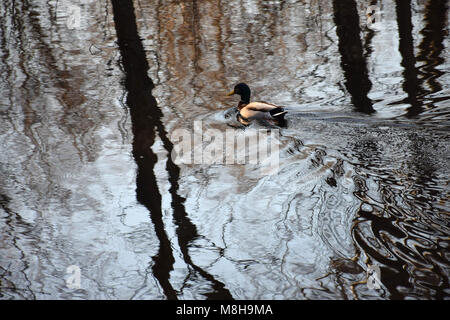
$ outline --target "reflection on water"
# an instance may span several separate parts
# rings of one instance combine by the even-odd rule
[[[51,1],[47,3],[5,0],[0,4],[1,136],[0,171],[0,295],[2,299],[191,299],[441,299],[449,297],[449,142],[449,68],[448,5],[446,1],[370,1],[380,14],[378,22],[367,24],[367,1],[159,1]],[[261,122],[244,129],[236,123],[233,109],[235,101],[224,94],[240,81],[250,84],[254,98],[286,106],[288,125],[279,131],[280,168],[271,174],[260,176],[258,164],[176,164],[171,156],[174,147],[171,134],[177,129],[194,130],[194,121],[201,121],[202,129],[233,130],[239,136],[252,129],[267,128]],[[81,271],[80,289],[67,287],[67,267],[77,265]],[[68,24],[69,4],[80,6],[81,18],[78,26]],[[378,270],[376,286],[371,285],[370,270]],[[245,152],[245,146],[237,144],[237,152]],[[216,142],[203,141],[199,149]]]
[[[367,67],[360,36],[359,18],[355,1],[345,1],[333,0],[333,7],[334,21],[336,25],[336,32],[338,39],[339,52],[341,56],[341,66],[344,72],[346,81],[345,82],[346,87],[352,98],[352,103],[357,110],[370,114],[374,112],[372,102],[367,95],[370,90],[372,85],[368,75]]]

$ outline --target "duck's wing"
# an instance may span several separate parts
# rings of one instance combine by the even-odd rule
[[[264,112],[269,112],[274,109],[277,108],[281,108],[277,106],[269,103],[263,102],[251,102],[245,106],[246,109],[255,111]]]
[[[246,112],[255,112],[270,113],[270,116],[275,117],[280,117],[287,113],[287,111],[285,111],[283,107],[264,102],[252,102],[245,107],[245,109],[249,111]]]

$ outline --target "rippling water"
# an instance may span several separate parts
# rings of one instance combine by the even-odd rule
[[[448,26],[449,13],[446,1],[370,1],[374,14],[366,17],[368,1],[220,1],[172,1],[150,0],[122,1],[4,1],[0,5],[0,118],[0,299],[403,299],[448,299],[450,295],[449,145],[450,65]],[[180,163],[173,157],[177,144],[174,131],[230,132],[239,137],[264,129],[278,134],[280,168],[261,175],[261,163],[212,164]],[[225,96],[238,81],[250,84],[253,99],[273,102],[288,109],[287,126],[279,129],[260,122],[245,128],[235,120],[236,97]],[[68,285],[72,264],[80,270],[80,286]],[[246,154],[246,145],[236,144],[235,151]],[[73,5],[79,9],[81,20],[74,20]],[[206,140],[196,148],[201,152],[208,145]]]

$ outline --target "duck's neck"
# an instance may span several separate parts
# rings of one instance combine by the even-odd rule
[[[240,110],[245,107],[248,103],[249,102],[243,102],[245,101],[241,100],[238,105],[238,110]]]
[[[250,94],[245,93],[240,95],[241,97],[241,101],[239,103],[238,108],[243,107],[248,104],[250,103]]]

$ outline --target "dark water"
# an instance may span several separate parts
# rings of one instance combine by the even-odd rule
[[[450,191],[449,184],[450,66],[447,1],[249,1],[171,1],[151,0],[121,1],[19,1],[5,0],[0,3],[0,142],[0,299],[421,299],[448,299],[450,295]],[[173,156],[177,143],[172,133],[182,130],[193,132],[200,122],[201,129],[243,135],[255,129],[269,129],[279,134],[279,169],[260,175],[261,164],[237,164],[179,163]],[[245,129],[236,122],[233,108],[239,99],[225,95],[236,83],[244,81],[252,87],[252,99],[282,104],[288,111],[287,126],[279,131],[265,123],[254,123]],[[80,286],[68,286],[71,265],[80,270]],[[81,20],[73,23],[70,4],[78,6]],[[245,146],[235,145],[236,152],[245,152]]]

